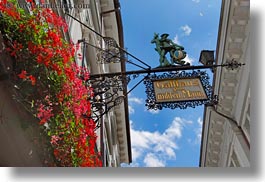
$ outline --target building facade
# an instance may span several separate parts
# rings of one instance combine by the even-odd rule
[[[202,136],[200,162],[200,167],[250,167],[250,127],[251,123],[250,116],[250,36],[250,0],[223,0],[222,5],[219,28],[218,41],[215,60],[217,64],[224,64],[228,61],[235,60],[245,65],[241,67],[233,69],[219,68],[214,72],[213,85],[214,94],[219,96],[219,100],[218,104],[205,106]]]

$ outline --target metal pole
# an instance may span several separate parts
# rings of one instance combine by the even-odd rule
[[[206,66],[202,65],[198,66],[183,66],[165,67],[160,67],[152,69],[144,70],[139,70],[123,72],[106,73],[100,74],[96,74],[90,75],[90,78],[94,78],[105,77],[111,77],[123,75],[126,76],[126,75],[143,74],[157,73],[161,72],[165,72],[178,71],[191,70],[206,69],[220,67],[224,67],[228,65],[226,64],[222,64],[224,65],[214,65]]]

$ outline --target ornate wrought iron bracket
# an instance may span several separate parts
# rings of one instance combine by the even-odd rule
[[[194,107],[205,104],[208,105],[214,105],[218,104],[218,95],[213,95],[212,88],[209,82],[209,77],[206,71],[200,71],[206,69],[211,69],[219,67],[224,67],[228,69],[235,69],[239,67],[244,65],[234,60],[232,61],[221,65],[199,66],[180,66],[160,67],[152,69],[112,73],[97,74],[91,75],[89,83],[94,88],[95,92],[94,97],[92,101],[92,105],[94,116],[96,122],[112,108],[122,103],[122,102],[128,94],[130,92],[142,82],[146,85],[146,92],[147,94],[146,105],[148,109],[155,109],[161,110],[162,108],[166,108],[177,109],[175,108],[185,109],[188,107],[196,108]],[[208,99],[200,100],[188,101],[157,103],[155,99],[153,85],[152,80],[163,79],[165,78],[169,79],[174,78],[198,78],[200,79]],[[130,81],[132,79],[136,79],[140,75],[145,75],[143,79],[139,82],[128,92],[124,95],[120,95]]]

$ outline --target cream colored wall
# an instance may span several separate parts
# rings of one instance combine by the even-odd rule
[[[224,68],[216,70],[214,82],[214,94],[219,95],[219,103],[215,106],[209,106],[205,108],[204,123],[201,149],[201,167],[208,167],[212,166],[219,167],[235,166],[242,167],[250,167],[250,134],[246,128],[248,120],[251,124],[250,117],[250,56],[249,37],[250,33],[249,26],[249,16],[250,0],[227,0],[223,2],[223,6],[221,18],[221,23],[219,29],[219,33],[216,59],[218,64],[223,64],[230,60],[234,59],[240,63],[244,63],[245,66],[232,70]]]

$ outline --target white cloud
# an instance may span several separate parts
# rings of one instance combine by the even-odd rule
[[[176,154],[172,147],[170,147],[162,148],[165,146],[161,145],[157,145],[154,149],[154,150],[156,153],[159,152],[163,153],[170,159],[174,159],[176,158]]]
[[[145,111],[150,112],[152,114],[159,114],[160,110],[148,109],[150,110],[146,109]]]
[[[146,167],[165,167],[165,163],[157,158],[157,156],[153,155],[155,154],[149,153],[145,156],[144,161],[145,165],[146,163]]]
[[[201,1],[199,0],[192,0],[193,2],[198,3]]]
[[[135,112],[134,108],[130,105],[128,105],[129,113],[130,114],[134,114]]]
[[[184,31],[184,35],[189,36],[190,35],[192,31],[191,27],[190,27],[187,25],[184,26],[183,27],[182,25],[181,30]]]
[[[202,131],[202,125],[203,121],[200,116],[197,121],[197,124],[194,129],[193,128],[195,134],[195,138],[191,139],[188,139],[188,141],[190,144],[197,145],[201,143]]]
[[[136,130],[133,128],[133,124],[131,121],[131,134],[132,154],[133,158],[138,164],[137,160],[144,158],[144,162],[146,166],[151,167],[160,167],[165,166],[167,160],[174,159],[177,157],[175,151],[179,148],[176,141],[182,137],[182,132],[186,124],[192,124],[192,121],[188,121],[182,118],[176,117],[165,131],[161,133],[157,131],[152,132],[148,131],[140,130]]]
[[[143,103],[143,99],[135,97],[131,97],[130,94],[128,99],[129,103],[129,107],[128,105],[129,113],[130,114],[134,114],[135,113],[135,109],[134,109],[133,105],[138,104],[142,104]]]
[[[171,158],[175,159],[176,157],[176,155],[173,149],[169,147],[165,149],[167,155]]]
[[[200,116],[197,121],[200,127],[202,127],[203,121]]]
[[[200,16],[204,16],[204,15],[201,11],[199,14]]]
[[[173,40],[172,41],[177,44],[180,45],[182,43],[180,43],[178,35],[176,34]]]
[[[149,140],[151,139],[147,138],[146,137],[145,133],[147,132],[141,131],[137,131],[132,129],[131,132],[132,139],[131,142],[132,146],[137,148],[148,149],[150,148],[149,144]]]
[[[197,120],[196,125],[194,125],[193,132],[194,130],[195,138],[194,137],[190,138],[187,138],[187,142],[192,145],[194,146],[194,145],[198,146],[197,145],[201,144],[202,131],[202,127],[203,121],[201,117],[200,116]]]
[[[196,138],[194,143],[196,144],[200,144],[202,135],[202,125],[203,121],[200,116],[197,121],[198,125],[198,127],[194,130],[196,135]]]
[[[192,121],[190,121],[177,117],[176,116],[168,129],[166,129],[165,134],[168,136],[166,137],[173,138],[179,138],[177,139],[181,138],[182,134],[183,127],[187,124],[192,124]]]
[[[142,104],[143,103],[143,99],[135,97],[129,97],[128,100],[129,102],[138,104]]]
[[[140,150],[136,148],[132,148],[132,160],[134,161],[138,159],[140,156],[141,158],[142,152],[141,150],[140,152]]]
[[[178,117],[174,119],[171,125],[165,132],[166,136],[170,138],[181,138],[182,134],[183,124],[181,118],[178,118]]]
[[[195,61],[193,58],[192,58],[187,54],[185,58],[184,57],[184,61],[191,63],[189,64],[192,65],[193,65]]]

